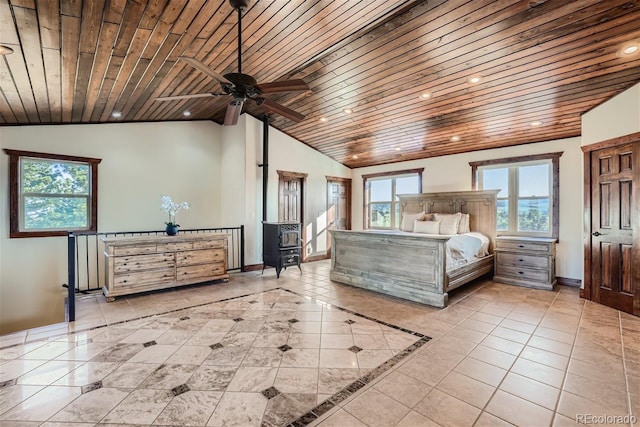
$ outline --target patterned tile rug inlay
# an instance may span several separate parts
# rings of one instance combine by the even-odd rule
[[[0,425],[9,421],[107,423],[206,426],[306,426],[429,341],[429,337],[283,289],[278,289],[225,300],[43,341],[0,349]]]

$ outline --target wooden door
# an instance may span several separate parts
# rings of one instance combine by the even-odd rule
[[[347,230],[351,229],[351,179],[335,177],[327,177],[327,230],[337,229],[342,230]],[[331,245],[331,235],[327,232],[327,253],[330,257]]]
[[[302,260],[305,261],[307,252],[306,247],[306,228],[304,222],[304,209],[306,173],[291,172],[278,170],[279,182],[279,205],[278,221],[283,222],[297,222],[301,224],[301,240],[302,250],[301,252]]]
[[[591,152],[590,166],[591,170],[591,252],[590,256],[591,274],[591,300],[630,313],[634,313],[634,298],[639,291],[640,285],[634,278],[638,273],[639,266],[638,249],[634,247],[634,229],[638,230],[640,215],[638,203],[638,184],[640,151],[640,143],[632,143],[601,149]],[[638,245],[638,236],[636,236],[635,244]]]

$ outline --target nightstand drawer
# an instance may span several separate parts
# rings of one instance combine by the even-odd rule
[[[496,275],[509,277],[516,278],[523,280],[529,280],[543,282],[549,282],[549,270],[539,270],[528,268],[522,268],[515,266],[506,266],[498,264],[496,271]]]
[[[501,249],[513,251],[525,251],[530,252],[551,253],[551,245],[546,243],[542,243],[525,241],[508,241],[497,239],[496,242],[496,248]]]
[[[540,256],[515,253],[505,253],[496,251],[497,261],[498,265],[531,268],[548,269],[550,265],[550,257],[544,255]]]

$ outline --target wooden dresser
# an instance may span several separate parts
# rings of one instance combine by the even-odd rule
[[[509,236],[501,236],[496,238],[494,276],[493,281],[540,289],[552,290],[556,284],[555,263],[556,239],[550,238],[521,237]]]
[[[196,234],[181,234],[174,236],[142,236],[122,238],[102,238],[104,245],[106,280],[103,291],[108,301],[113,301],[116,296],[221,279],[228,279],[227,268],[227,243],[228,235],[216,233],[200,233]]]

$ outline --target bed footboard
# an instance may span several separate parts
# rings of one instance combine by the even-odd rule
[[[447,303],[447,295],[445,291],[447,283],[445,258],[446,254],[445,244],[449,237],[436,237],[430,238],[401,234],[336,230],[332,230],[332,254],[330,278],[335,281],[413,301],[438,307],[445,307]]]

